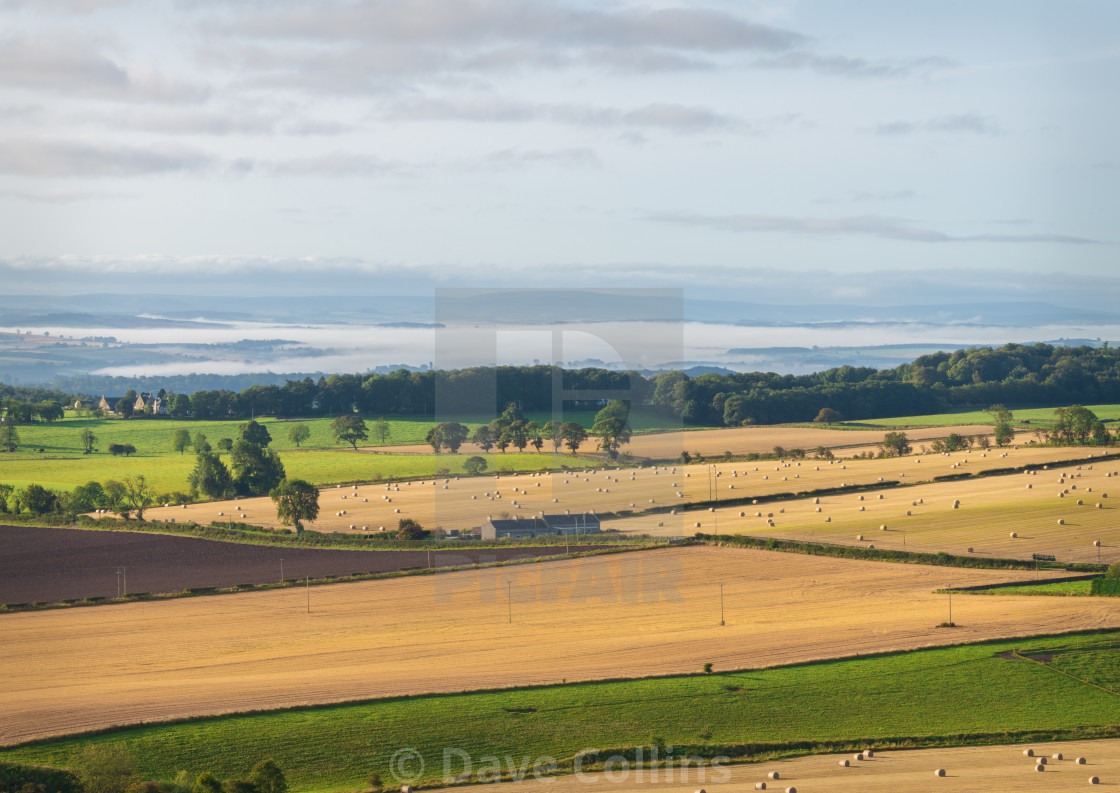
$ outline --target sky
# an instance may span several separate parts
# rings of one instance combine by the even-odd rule
[[[278,0],[0,0],[0,295],[82,291],[427,294],[437,287],[683,287],[690,296],[754,301],[867,303],[1042,299],[1093,308],[1112,308],[1120,294],[1117,254],[1120,5],[1115,2],[742,0],[635,2],[555,0],[397,0],[294,2]]]

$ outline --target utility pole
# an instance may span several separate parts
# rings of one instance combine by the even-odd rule
[[[719,583],[720,591],[720,599],[721,619],[720,624],[721,626],[725,625],[724,614],[723,583]]]

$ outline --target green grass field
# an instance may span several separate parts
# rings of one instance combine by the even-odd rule
[[[1090,596],[1091,580],[1087,580],[1036,584],[1029,584],[973,590],[966,591],[962,594],[1024,595],[1053,596]]]
[[[1117,697],[1085,682],[1114,687],[1120,679],[1120,652],[1115,632],[970,645],[754,671],[556,686],[496,692],[416,697],[202,720],[175,725],[137,727],[97,736],[49,741],[0,751],[0,759],[62,767],[84,743],[125,743],[140,760],[141,772],[151,778],[171,778],[179,771],[211,771],[221,778],[242,775],[259,760],[272,757],[286,773],[294,791],[360,788],[372,770],[392,785],[388,759],[401,747],[414,747],[426,760],[426,780],[441,776],[444,748],[460,749],[476,759],[484,755],[566,759],[585,748],[611,749],[653,744],[686,747],[693,753],[722,753],[717,747],[750,743],[789,744],[791,752],[808,750],[800,742],[828,741],[878,744],[894,739],[943,739],[946,744],[969,743],[968,735],[1058,731],[1116,725]],[[1053,653],[1054,665],[998,657],[1017,647],[1021,653]]]
[[[187,479],[196,462],[193,454],[140,454],[128,457],[104,454],[68,456],[63,458],[53,458],[47,455],[0,455],[0,482],[19,488],[35,483],[51,489],[69,490],[88,481],[123,480],[125,476],[144,474],[157,493],[187,492]],[[460,474],[469,455],[461,454],[394,455],[356,452],[336,449],[282,450],[280,454],[288,478],[300,478],[319,485],[384,478],[432,477],[439,469],[446,468],[453,474]],[[570,455],[501,453],[486,455],[491,470],[497,471],[502,468],[523,471],[588,465],[589,459]]]
[[[896,427],[949,426],[963,424],[993,424],[992,415],[982,410],[961,410],[954,412],[869,420],[847,423],[861,427]],[[1055,408],[1012,409],[1015,423],[1029,420],[1033,424],[1047,425],[1053,421]],[[1086,405],[1100,419],[1106,421],[1120,420],[1120,405],[1114,404]]]

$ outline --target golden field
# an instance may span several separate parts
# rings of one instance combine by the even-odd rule
[[[308,527],[317,531],[376,532],[383,526],[392,531],[401,518],[413,518],[426,528],[465,529],[481,526],[490,515],[531,517],[541,511],[552,512],[593,510],[600,513],[684,505],[713,497],[732,498],[802,492],[848,485],[870,485],[882,480],[921,481],[940,475],[1080,459],[1102,453],[1081,447],[1023,446],[1001,450],[884,459],[775,461],[657,466],[616,470],[587,469],[562,473],[506,474],[326,488],[320,490],[320,517]],[[263,497],[145,510],[146,519],[192,521],[202,524],[228,521],[280,527],[272,501]],[[607,526],[670,535],[695,533],[684,520],[665,515],[649,519],[609,522]]]
[[[697,532],[742,534],[903,550],[1030,559],[1034,553],[1054,555],[1060,562],[1111,562],[1120,559],[1120,521],[1116,520],[1120,502],[1120,462],[1113,460],[1097,464],[1051,465],[1045,470],[971,480],[921,484],[910,487],[788,500],[671,515],[646,516],[612,522],[623,531],[673,536]],[[976,456],[959,454],[921,458],[924,472],[953,460],[961,467],[953,470],[970,470]],[[850,471],[857,463],[847,463]]]
[[[954,569],[825,558],[740,549],[689,547],[419,577],[50,611],[0,615],[5,640],[0,647],[0,668],[7,670],[0,743],[146,721],[362,698],[699,671],[709,661],[721,671],[1003,637],[1120,626],[1120,611],[1098,598],[958,597],[952,602],[956,630],[934,627],[947,618],[947,599],[936,588],[1032,579],[1033,573]]]
[[[653,793],[700,789],[718,791],[726,789],[752,790],[758,782],[766,782],[769,790],[783,791],[790,786],[807,793],[941,793],[948,790],[975,793],[1052,793],[1057,790],[1089,789],[1088,778],[1098,776],[1102,788],[1113,789],[1120,785],[1120,740],[1107,740],[874,752],[871,758],[857,762],[852,754],[825,754],[754,764],[724,765],[717,768],[659,769],[657,779],[651,779],[652,770],[617,772],[618,781],[610,781],[603,772],[591,773],[583,780],[575,776],[471,786],[478,793],[576,793],[595,783],[613,793]],[[1038,757],[1061,753],[1064,760],[1049,759],[1044,773],[1035,771],[1035,760],[1021,753],[1030,746]],[[767,775],[774,770],[780,777],[772,782]],[[934,776],[935,769],[945,769],[945,777]],[[850,767],[840,767],[839,762],[847,758]],[[1084,766],[1075,762],[1078,756],[1086,759]]]

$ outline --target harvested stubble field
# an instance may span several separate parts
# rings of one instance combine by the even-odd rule
[[[1063,761],[1049,760],[1044,773],[1036,772],[1034,759],[1023,755],[1024,745],[1007,745],[876,752],[870,759],[855,761],[852,754],[824,754],[764,763],[724,766],[720,769],[690,768],[686,777],[679,767],[668,780],[664,769],[655,781],[647,770],[640,778],[635,770],[605,785],[613,793],[655,793],[697,788],[751,790],[757,782],[767,782],[771,790],[781,791],[789,787],[809,793],[939,793],[949,790],[976,793],[1052,793],[1056,790],[1087,789],[1089,776],[1099,776],[1102,787],[1115,789],[1120,781],[1120,739],[1029,744],[1036,756],[1049,758],[1054,753],[1063,753]],[[475,793],[576,793],[587,789],[587,781],[571,776],[553,779],[487,784],[470,788]],[[780,779],[770,782],[767,773],[777,771]],[[935,769],[946,769],[945,777],[935,777]],[[1076,757],[1086,757],[1086,765],[1076,764]],[[838,763],[848,759],[851,765],[845,769]],[[726,770],[726,777],[716,774]],[[597,781],[604,783],[602,774]]]
[[[735,455],[745,455],[751,453],[770,454],[775,446],[810,451],[820,446],[848,451],[848,447],[872,447],[880,443],[889,429],[848,430],[806,427],[748,427],[660,432],[635,435],[622,450],[633,457],[652,460],[677,460],[683,451],[717,457],[728,451]],[[907,436],[913,441],[926,441],[944,437],[953,432],[964,435],[991,435],[992,426],[977,425],[955,425],[907,430]],[[425,445],[395,447],[393,451],[415,453],[430,452],[432,447]],[[460,454],[482,454],[481,450],[472,443],[461,446]]]
[[[774,494],[804,492],[850,485],[871,485],[884,479],[904,482],[932,480],[935,476],[1048,463],[1102,454],[1084,447],[1051,447],[1027,446],[1003,450],[917,457],[826,461],[728,463],[605,470],[468,477],[328,488],[321,489],[319,519],[309,526],[317,531],[370,532],[395,529],[400,518],[413,518],[426,528],[467,529],[481,526],[489,515],[533,517],[537,512],[592,511],[599,513],[681,506],[710,499],[709,471],[718,472],[716,492],[721,499],[770,496]],[[200,524],[228,521],[279,527],[273,504],[267,497],[146,510],[145,516],[154,520],[193,521]],[[690,535],[697,531],[686,518],[658,515],[634,521],[607,521],[607,526],[667,535]]]
[[[946,598],[933,591],[947,583],[945,569],[734,549],[694,547],[442,574],[436,576],[323,586],[306,591],[278,590],[100,608],[7,614],[0,617],[6,640],[0,649],[0,668],[6,669],[4,721],[0,726],[0,741],[12,742],[109,726],[197,715],[374,697],[697,671],[707,661],[722,669],[749,668],[990,638],[1120,626],[1120,613],[1098,598],[963,597],[954,603],[954,631],[934,627],[946,618]],[[953,569],[951,582],[960,586],[1029,579],[1032,573]],[[725,626],[720,626],[720,582],[723,586]]]
[[[902,488],[777,501],[766,504],[718,508],[714,513],[701,510],[670,516],[645,516],[613,522],[622,531],[672,536],[693,532],[740,534],[898,550],[970,554],[1006,558],[1031,559],[1034,553],[1053,555],[1060,562],[1109,563],[1120,560],[1120,521],[1116,520],[1120,502],[1120,461],[1110,460],[1095,464],[1051,465],[1045,470],[959,481],[928,483]],[[977,456],[958,453],[946,457],[934,456],[893,461],[895,469],[921,458],[923,474],[946,468],[951,461],[961,466],[953,471],[971,470]],[[857,469],[857,463],[846,463],[848,471]]]
[[[282,579],[390,572],[423,567],[448,567],[563,554],[564,546],[445,550],[350,550],[285,547],[223,542],[192,537],[142,533],[0,525],[0,603],[58,602],[69,598],[118,597],[122,585],[130,592],[164,593],[179,592],[189,587],[231,587],[241,584],[277,583]],[[588,550],[590,546],[578,546],[575,550]],[[124,568],[123,581],[116,573]]]

